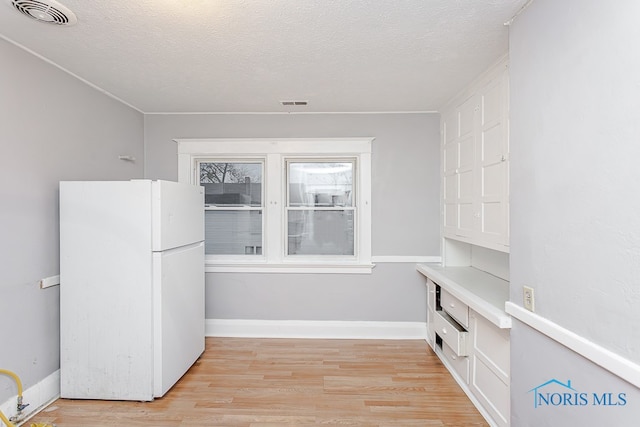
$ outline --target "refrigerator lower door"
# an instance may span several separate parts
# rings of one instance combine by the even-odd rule
[[[197,243],[161,252],[153,252],[154,331],[154,397],[161,397],[178,381],[204,351],[205,304],[204,285],[204,242]]]

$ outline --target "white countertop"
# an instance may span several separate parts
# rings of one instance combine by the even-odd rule
[[[430,264],[425,263],[416,265],[417,270],[467,305],[479,314],[500,328],[511,328],[512,322],[511,317],[505,312],[505,304],[509,299],[509,282],[473,267],[445,267],[439,264]]]

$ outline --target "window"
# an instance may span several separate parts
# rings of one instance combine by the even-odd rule
[[[321,160],[287,160],[287,186],[288,192],[286,212],[287,220],[287,255],[318,255],[355,256],[354,226],[355,208],[352,199],[354,190],[353,179],[355,160],[336,160],[331,161]]]
[[[198,161],[199,184],[204,187],[205,197],[205,253],[215,255],[258,255],[262,254],[263,236],[263,222],[262,188],[263,164],[259,161],[254,162],[220,161]]]
[[[204,186],[205,192],[205,237],[206,271],[334,272],[366,273],[371,271],[371,209],[370,205],[371,179],[371,139],[354,139],[244,140],[212,139],[178,140],[179,180]]]

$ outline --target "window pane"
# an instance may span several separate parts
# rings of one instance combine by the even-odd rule
[[[353,192],[353,162],[288,162],[288,185],[289,191],[288,200],[289,206],[352,206]]]
[[[353,222],[354,214],[353,210],[344,211],[340,210],[296,210],[288,212],[288,255],[354,255],[354,226]]]
[[[206,210],[205,215],[205,254],[230,255],[262,255],[262,210],[246,210],[242,211],[232,210]]]
[[[262,206],[262,163],[218,162],[202,162],[199,169],[201,185],[205,187],[205,204],[213,206]]]

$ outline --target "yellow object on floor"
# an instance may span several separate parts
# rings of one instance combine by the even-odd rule
[[[17,374],[11,371],[4,369],[0,369],[0,374],[8,375],[15,380],[18,391],[18,410],[20,411],[27,406],[22,404],[23,387],[20,379]],[[3,414],[0,410],[0,420],[8,427],[17,427]],[[45,423],[32,423],[29,427],[55,427],[57,426]]]

